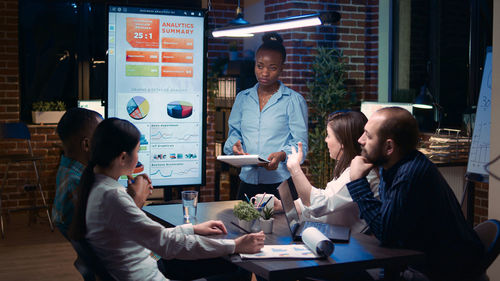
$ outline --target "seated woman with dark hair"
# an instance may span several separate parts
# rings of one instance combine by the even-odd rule
[[[363,232],[367,227],[365,221],[360,219],[357,204],[353,202],[346,185],[350,180],[350,170],[349,166],[353,158],[361,153],[361,148],[358,142],[359,137],[363,134],[367,119],[363,113],[354,111],[342,111],[331,114],[328,119],[326,136],[325,141],[328,147],[330,158],[336,160],[332,181],[330,181],[324,189],[314,188],[304,174],[300,166],[302,159],[302,143],[298,144],[298,152],[292,147],[292,154],[288,156],[287,167],[291,175],[299,197],[296,201],[297,208],[306,220],[320,221],[332,224],[347,226],[354,232]],[[378,197],[378,188],[379,180],[376,172],[372,170],[367,177],[369,181],[373,193]],[[275,202],[275,207],[280,208],[276,204]]]
[[[111,118],[101,122],[96,129],[91,142],[91,155],[90,160],[82,176],[78,192],[78,200],[70,234],[70,238],[74,240],[86,239],[103,263],[108,272],[117,280],[167,280],[158,267],[157,263],[150,255],[151,251],[166,259],[185,259],[189,260],[218,257],[234,253],[256,253],[263,247],[265,237],[263,233],[253,233],[234,239],[211,239],[200,235],[224,234],[228,232],[221,221],[210,221],[196,225],[187,224],[173,228],[166,228],[148,218],[141,208],[152,189],[151,181],[147,175],[141,175],[129,179],[129,193],[117,180],[122,175],[130,175],[137,164],[138,157],[140,133],[134,125],[127,121],[115,118]]]

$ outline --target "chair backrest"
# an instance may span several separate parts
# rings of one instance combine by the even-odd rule
[[[485,255],[481,263],[482,270],[485,271],[490,266],[500,253],[500,222],[494,219],[490,219],[479,224],[474,228],[484,246],[485,250]]]
[[[27,141],[28,153],[32,156],[33,156],[33,152],[30,139],[31,139],[31,136],[28,128],[25,123],[19,122],[17,123],[1,123],[0,126],[0,139],[23,139]]]
[[[98,280],[109,281],[113,281],[115,280],[107,271],[103,265],[99,258],[95,253],[88,242],[84,239],[79,241],[71,240],[70,241],[78,256],[83,263],[79,263],[78,269],[82,275],[85,281],[93,281]],[[85,265],[86,268],[82,269]]]
[[[30,140],[30,133],[28,128],[24,123],[20,122],[16,123],[4,123],[0,124],[0,137],[4,139],[23,139]]]

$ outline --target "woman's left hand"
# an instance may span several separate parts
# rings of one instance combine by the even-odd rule
[[[278,167],[279,163],[285,160],[286,158],[286,153],[282,151],[278,152],[271,153],[268,157],[269,163],[262,165],[268,170],[276,170]]]
[[[219,221],[211,220],[206,222],[195,225],[193,225],[194,232],[195,234],[204,235],[212,235],[223,234],[227,234],[227,230],[222,221]]]
[[[298,142],[298,148],[296,152],[295,147],[291,146],[291,154],[288,155],[287,163],[287,167],[291,174],[293,175],[294,171],[296,171],[300,170],[300,164],[302,160],[303,154],[303,146],[301,142]]]

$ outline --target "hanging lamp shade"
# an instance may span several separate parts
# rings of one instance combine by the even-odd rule
[[[423,109],[432,109],[434,104],[434,103],[433,99],[427,91],[427,89],[425,85],[424,86],[423,85],[419,94],[415,99],[414,102],[413,107]]]
[[[236,18],[230,21],[230,25],[246,25],[250,23],[243,18],[243,14],[241,13],[239,13]]]
[[[235,19],[232,20],[228,23],[231,25],[235,25],[237,26],[246,25],[250,23],[244,19],[244,16],[242,10],[239,6],[239,3],[238,6],[236,10],[237,15]]]

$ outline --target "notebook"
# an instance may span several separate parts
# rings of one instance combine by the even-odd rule
[[[334,225],[318,222],[305,221],[301,222],[287,181],[283,181],[278,188],[281,201],[292,237],[296,241],[300,241],[302,237],[302,231],[308,227],[315,227],[327,237],[331,240],[337,242],[348,242],[350,235],[350,229],[349,227]]]

